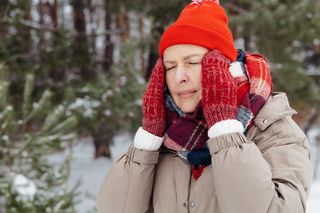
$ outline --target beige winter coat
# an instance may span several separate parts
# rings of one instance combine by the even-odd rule
[[[127,152],[114,163],[107,176],[97,197],[97,208],[100,213],[223,213],[302,213],[306,211],[306,202],[312,179],[312,165],[309,158],[310,150],[309,144],[304,134],[292,119],[291,116],[296,113],[289,105],[286,95],[282,93],[275,93],[266,103],[254,120],[254,124],[250,129],[246,136],[239,133],[233,133],[207,140],[212,158],[212,164],[206,168],[198,180],[194,180],[191,175],[189,163],[180,157],[174,152],[163,149],[159,152],[138,150],[131,146]]]

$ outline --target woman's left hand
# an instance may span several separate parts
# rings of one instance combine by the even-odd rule
[[[215,49],[205,54],[201,62],[202,66],[202,100],[204,115],[209,128],[218,122],[225,120],[235,120],[237,113],[237,89],[236,84],[234,79],[229,71],[230,64],[230,60],[223,55],[219,50]]]

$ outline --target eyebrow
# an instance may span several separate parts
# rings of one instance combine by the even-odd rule
[[[200,54],[190,54],[192,55],[188,55],[183,58],[183,60],[185,60],[195,56],[203,56]],[[167,60],[169,61],[164,61],[164,63],[175,63],[177,62],[173,61]]]

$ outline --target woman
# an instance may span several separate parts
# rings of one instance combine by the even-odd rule
[[[115,162],[110,170],[97,198],[97,207],[100,213],[143,213],[147,212],[164,213],[269,213],[301,213],[306,211],[306,201],[312,179],[312,167],[309,157],[310,152],[308,142],[304,134],[291,118],[295,112],[289,105],[285,93],[271,93],[271,79],[266,59],[260,56],[235,50],[225,11],[214,1],[194,1],[185,7],[177,20],[165,32],[161,38],[159,52],[160,57],[152,72],[151,79],[143,98],[143,127],[139,128],[128,151]]]

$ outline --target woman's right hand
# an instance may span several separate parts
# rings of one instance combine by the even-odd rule
[[[152,72],[149,84],[144,94],[143,99],[142,107],[143,115],[143,129],[159,137],[163,137],[165,129],[166,121],[166,116],[165,99],[164,95],[165,83],[165,68],[162,59],[159,58],[157,62],[152,71]]]

